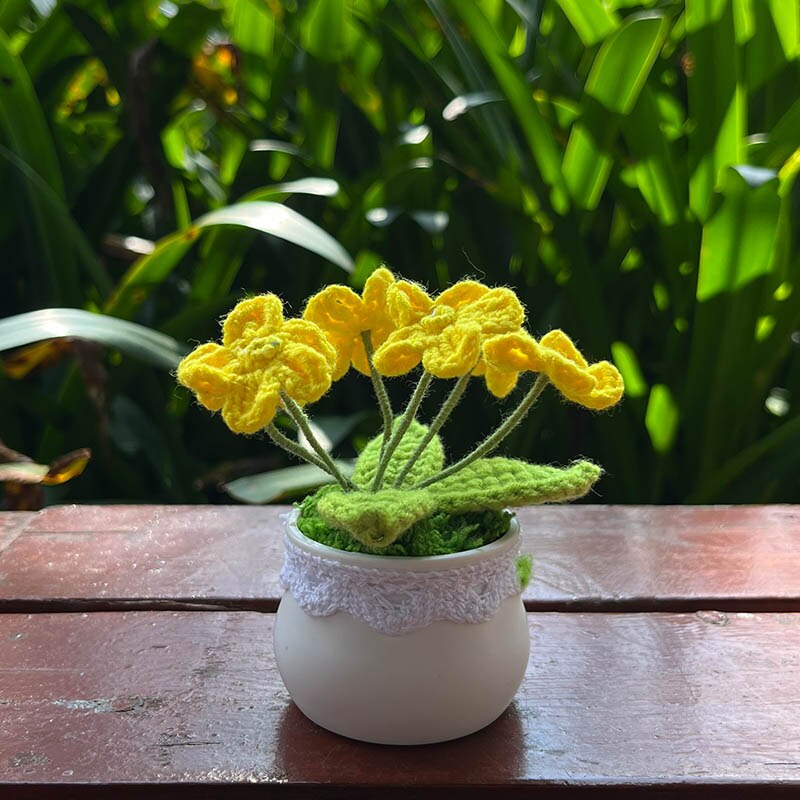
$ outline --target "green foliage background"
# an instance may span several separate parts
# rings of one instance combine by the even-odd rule
[[[22,353],[0,379],[0,440],[44,462],[73,447],[92,446],[95,458],[82,478],[52,492],[50,501],[97,499],[166,502],[222,498],[221,481],[289,464],[264,440],[236,438],[191,402],[165,369],[187,343],[217,337],[217,319],[245,292],[278,291],[294,313],[321,284],[344,280],[358,287],[379,262],[436,290],[466,275],[513,286],[527,305],[533,334],[563,326],[594,361],[611,355],[627,380],[627,400],[611,414],[593,415],[547,397],[505,450],[548,464],[586,456],[608,469],[593,499],[608,502],[798,501],[800,362],[796,173],[800,167],[800,10],[793,0],[400,0],[163,0],[3,0],[0,6],[0,255],[5,285],[0,305],[0,349],[70,332],[90,338]],[[351,375],[312,411],[345,457],[378,428],[367,381]],[[505,409],[476,384],[443,435],[456,457],[499,419]],[[264,500],[299,482],[283,472],[249,482],[240,496]],[[97,312],[89,333],[71,317],[16,315],[60,306]],[[116,319],[136,322],[177,341],[118,326]],[[397,380],[391,391],[399,404],[409,387]],[[33,355],[46,355],[46,362],[28,372]]]

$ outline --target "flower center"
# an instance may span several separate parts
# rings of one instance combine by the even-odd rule
[[[239,352],[238,359],[243,372],[255,372],[263,370],[277,357],[281,350],[281,339],[274,337],[255,339],[249,342],[245,348]]]
[[[447,327],[455,322],[456,318],[456,310],[449,306],[442,305],[434,308],[431,312],[420,321],[423,330],[430,334],[436,334],[440,333]]]

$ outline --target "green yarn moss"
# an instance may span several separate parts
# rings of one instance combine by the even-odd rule
[[[382,548],[369,548],[347,533],[331,527],[322,519],[317,510],[317,500],[334,487],[326,486],[306,498],[300,505],[300,513],[297,523],[299,530],[309,538],[331,547],[347,551],[386,556],[428,556],[450,554],[473,549],[490,543],[502,537],[508,530],[511,513],[501,510],[490,510],[462,513],[437,512],[413,525],[391,544]]]
[[[528,585],[531,579],[533,571],[533,557],[529,554],[523,554],[518,557],[516,564],[516,569],[521,588],[524,590]]]

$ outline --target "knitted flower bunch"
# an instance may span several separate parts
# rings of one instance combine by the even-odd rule
[[[597,411],[618,403],[625,389],[619,371],[607,361],[589,364],[564,331],[552,330],[537,341],[524,327],[525,310],[513,291],[465,279],[432,298],[420,285],[397,278],[383,267],[369,277],[360,296],[347,286],[330,285],[309,299],[301,319],[284,320],[281,301],[270,293],[241,301],[222,322],[222,344],[204,343],[187,356],[178,367],[178,381],[195,392],[198,401],[210,411],[220,411],[230,430],[242,434],[264,430],[276,444],[329,473],[337,485],[318,491],[317,511],[326,523],[373,549],[387,547],[417,522],[436,512],[459,513],[573,499],[586,493],[602,473],[599,466],[584,460],[562,469],[489,455],[527,415],[545,387],[551,383],[566,399]],[[316,401],[352,367],[371,378],[383,421],[383,430],[361,452],[351,476],[345,476],[315,437],[303,407]],[[515,408],[490,435],[461,460],[447,465],[439,432],[473,379],[482,377],[489,392],[499,398],[509,395],[525,372],[537,375]],[[382,378],[408,374],[422,365],[421,376],[402,414],[394,416]],[[433,379],[455,380],[451,392],[428,426],[415,419]],[[304,435],[308,448],[282,433],[273,421],[281,409]]]

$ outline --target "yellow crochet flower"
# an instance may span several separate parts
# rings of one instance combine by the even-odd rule
[[[602,361],[589,365],[572,341],[563,331],[556,329],[546,334],[538,342],[526,332],[511,333],[491,338],[483,345],[483,354],[487,367],[512,375],[515,381],[521,371],[532,371],[545,374],[565,397],[583,406],[597,410],[608,408],[616,404],[624,393],[624,384],[621,374],[610,362]]]
[[[369,366],[361,334],[369,330],[373,347],[379,347],[396,327],[387,312],[387,290],[395,283],[393,274],[383,266],[372,273],[366,281],[361,297],[348,287],[341,285],[330,285],[309,299],[302,318],[319,326],[325,333],[336,352],[332,378],[337,381],[345,374],[351,365],[364,374],[369,375]]]
[[[202,405],[212,411],[222,411],[223,419],[232,432],[250,434],[263,429],[272,421],[278,408],[282,391],[301,405],[317,401],[331,385],[331,371],[335,353],[322,331],[315,324],[302,320],[284,321],[281,300],[271,293],[242,300],[228,315],[223,324],[223,344],[207,343],[199,346],[179,363],[177,374],[178,381],[193,391]]]
[[[481,346],[487,337],[517,330],[524,320],[524,309],[515,294],[508,288],[489,288],[475,281],[466,280],[456,284],[439,295],[426,312],[423,304],[416,304],[415,312],[401,316],[396,309],[406,310],[404,306],[394,298],[391,289],[388,294],[389,310],[398,327],[376,352],[374,362],[377,370],[384,375],[395,376],[408,372],[421,362],[428,372],[439,378],[451,378],[465,375],[477,367],[477,374],[487,374],[487,383],[492,391],[509,391],[513,384],[506,389],[509,380],[492,370],[488,371],[478,363],[481,356]]]

